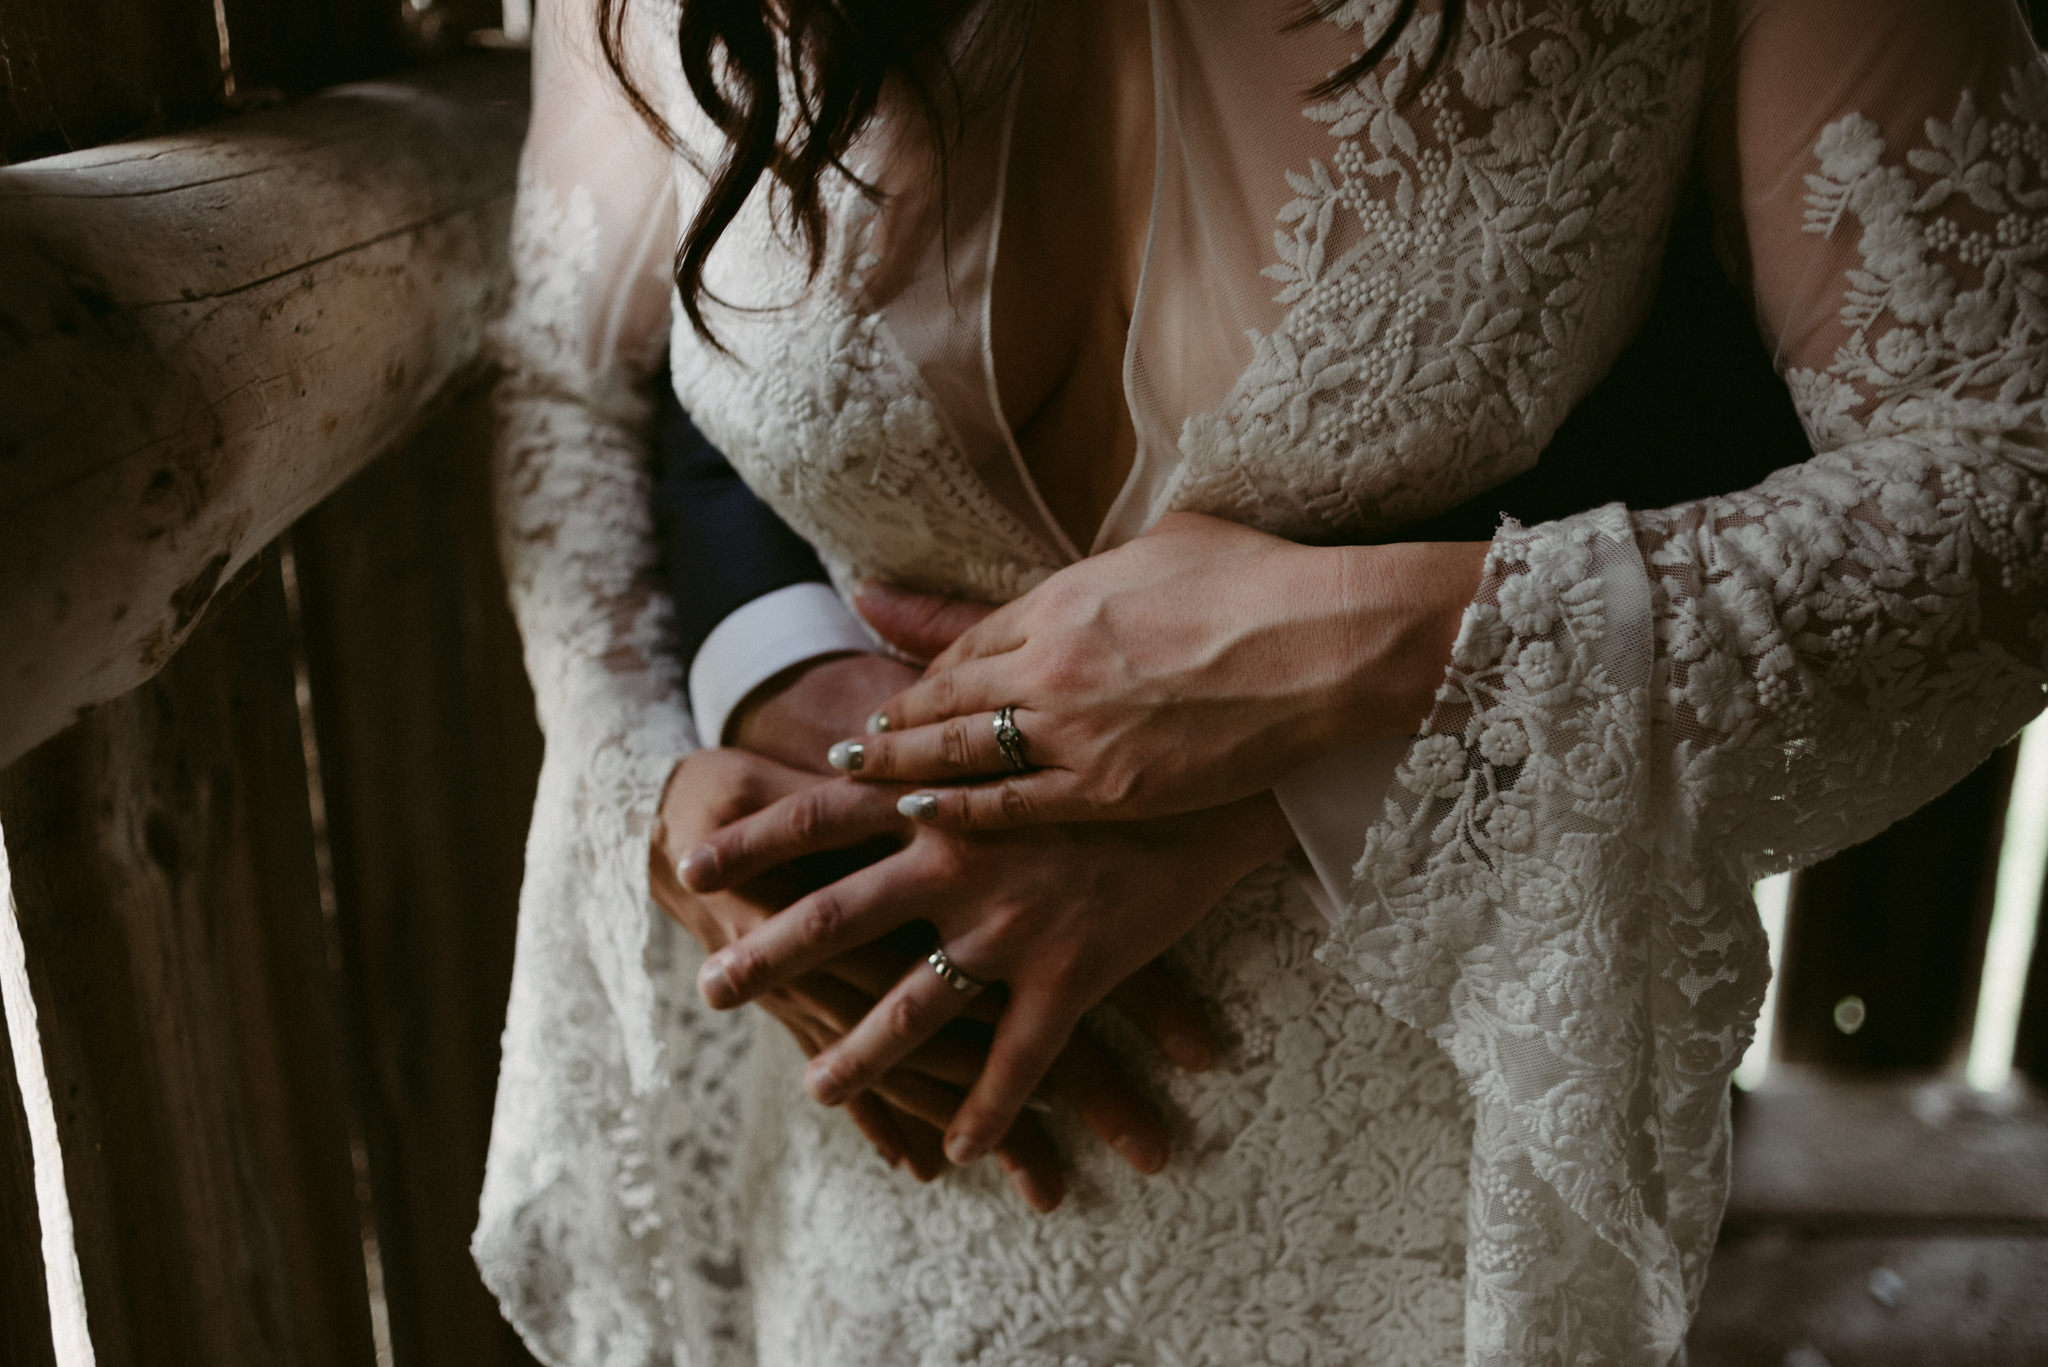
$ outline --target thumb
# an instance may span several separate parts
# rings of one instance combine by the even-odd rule
[[[853,599],[855,609],[883,639],[915,659],[928,661],[943,652],[957,637],[995,611],[991,606],[938,595],[915,592],[876,583],[863,583],[854,588]]]

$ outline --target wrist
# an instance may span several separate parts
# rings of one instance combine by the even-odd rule
[[[1329,548],[1336,558],[1345,626],[1340,634],[1346,654],[1337,742],[1351,743],[1419,732],[1433,709],[1466,610],[1478,591],[1490,542],[1414,542],[1382,546]]]

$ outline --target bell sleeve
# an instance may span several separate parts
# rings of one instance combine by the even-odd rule
[[[2048,620],[2048,70],[2010,6],[1992,0],[1939,6],[1902,0],[1754,0],[1728,8],[1724,67],[1707,92],[1699,157],[1732,269],[1748,285],[1815,454],[1744,492],[1649,511],[1616,506],[1497,535],[1427,729],[1402,758],[1323,957],[1392,1013],[1438,1039],[1476,1098],[1468,1276],[1468,1360],[1479,1364],[1583,1361],[1667,1364],[1680,1350],[1727,1197],[1729,1078],[1751,1038],[1769,967],[1749,884],[1870,837],[1960,778],[2042,709]]]
[[[532,120],[521,163],[512,234],[513,292],[493,332],[499,428],[493,480],[501,555],[546,745],[526,855],[499,1085],[473,1252],[484,1279],[529,1347],[547,1364],[735,1364],[748,1361],[744,1282],[735,1250],[740,1088],[750,1037],[742,1020],[713,1017],[691,987],[697,948],[662,915],[649,896],[649,840],[661,790],[676,761],[697,746],[673,641],[672,601],[658,580],[649,396],[672,314],[668,271],[677,233],[678,159],[634,109],[600,52],[592,0],[542,5],[534,35]],[[675,51],[664,5],[629,5],[622,50],[639,58]],[[654,107],[679,118],[675,84],[633,72]]]

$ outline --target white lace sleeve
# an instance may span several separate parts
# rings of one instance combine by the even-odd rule
[[[665,339],[669,293],[664,268],[672,249],[676,221],[668,152],[634,112],[594,46],[595,21],[586,2],[544,6],[535,35],[534,116],[522,162],[514,232],[514,296],[493,337],[503,373],[498,393],[501,427],[494,479],[501,550],[548,750],[533,838],[539,849],[564,836],[575,842],[584,926],[611,1007],[626,1024],[627,1059],[638,1091],[655,1085],[658,1067],[647,976],[640,965],[647,929],[646,845],[660,786],[679,755],[695,747],[677,666],[668,643],[669,607],[660,590],[652,520],[649,380]],[[528,868],[528,899],[550,871],[545,866]]]
[[[1725,76],[1705,115],[1703,165],[1736,263],[1749,278],[1817,454],[1748,491],[1654,512],[1614,507],[1498,536],[1425,737],[1412,746],[1358,867],[1354,901],[1324,954],[1366,992],[1443,1043],[1474,1089],[1476,1110],[1468,1352],[1473,1363],[1670,1362],[1698,1297],[1726,1194],[1728,1080],[1750,1037],[1768,968],[1747,885],[1761,873],[1811,861],[1872,834],[1953,783],[2042,708],[2048,595],[2048,73],[2007,4],[1868,0],[1753,0],[1733,8]]]
[[[647,388],[665,341],[672,293],[666,275],[677,229],[675,161],[630,106],[598,52],[590,0],[562,0],[540,7],[534,38],[534,104],[514,218],[514,297],[494,331],[501,429],[494,476],[502,555],[546,744],[528,848],[502,1066],[474,1252],[484,1278],[533,1350],[548,1363],[725,1363],[746,1337],[728,1301],[737,1287],[725,1166],[733,1154],[730,1085],[747,1045],[742,1022],[708,1014],[690,989],[694,949],[650,901],[648,841],[661,786],[677,759],[696,744],[669,635],[670,604],[656,585]],[[642,57],[674,48],[667,6],[643,4],[627,50]],[[649,1165],[661,1160],[704,1179],[693,1191]]]

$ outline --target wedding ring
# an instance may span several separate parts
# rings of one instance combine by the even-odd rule
[[[996,712],[993,725],[996,744],[1005,762],[1015,771],[1023,771],[1030,767],[1024,755],[1025,738],[1013,720],[1014,706],[1004,706]]]
[[[934,948],[925,960],[944,983],[969,998],[977,997],[987,985],[957,967],[942,948]]]

